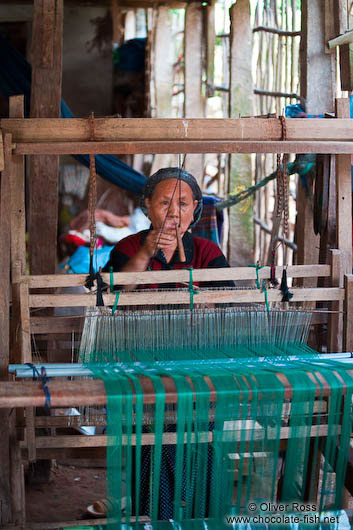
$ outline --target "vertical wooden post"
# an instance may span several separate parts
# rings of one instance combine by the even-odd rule
[[[230,82],[229,117],[237,118],[241,115],[253,115],[253,90],[251,69],[252,35],[250,20],[250,9],[249,0],[238,0],[230,9],[231,28],[230,33]],[[243,205],[233,206],[230,210],[230,228],[228,245],[229,249],[229,259],[231,266],[245,266],[254,262],[253,238],[254,234],[252,200],[246,212],[242,211]],[[237,192],[250,186],[252,182],[251,159],[251,154],[239,154],[229,156],[229,192]]]
[[[150,84],[151,90],[151,113],[152,117],[163,118],[170,118],[172,113],[172,95],[173,73],[173,61],[171,32],[172,30],[169,9],[167,5],[160,5],[154,9],[151,17],[151,34],[150,38],[151,50],[150,56],[151,64],[151,73],[152,83]],[[172,158],[170,154],[158,154],[154,156],[151,172],[152,173],[171,164]]]
[[[32,36],[32,77],[31,100],[31,117],[60,117],[62,66],[62,35],[63,13],[63,0],[34,0],[34,10]],[[58,169],[59,157],[51,154],[50,156],[31,156],[29,163],[29,189],[30,193],[29,216],[29,230],[30,234],[29,249],[31,274],[38,274],[55,273],[56,268],[57,248],[58,189]]]
[[[11,324],[11,362],[17,363],[21,362],[20,303],[20,285],[19,283],[21,275],[25,274],[26,264],[26,252],[25,233],[26,229],[25,210],[25,191],[24,160],[24,156],[13,155],[11,165],[11,177],[10,181],[11,193],[11,265],[12,287],[12,302],[13,314]],[[12,96],[9,102],[9,114],[10,118],[24,118],[24,96]]]
[[[111,0],[111,11],[112,15],[113,33],[113,42],[119,44],[122,42],[123,38],[122,11],[118,4],[118,0]]]
[[[186,118],[200,118],[204,116],[204,98],[202,92],[202,50],[203,28],[203,9],[200,1],[196,2],[194,1],[187,4],[185,12],[184,49],[184,59],[185,63],[184,78],[184,114]],[[185,169],[194,175],[202,189],[204,166],[204,156],[201,154],[187,154],[185,161]]]
[[[328,352],[342,352],[343,318],[343,302],[338,301],[330,303],[332,311],[337,311],[337,313],[329,313],[328,324]],[[331,287],[336,287],[343,288],[344,280],[344,252],[334,249],[330,251],[331,279]]]
[[[335,88],[335,54],[326,54],[325,36],[327,29],[325,25],[325,3],[320,0],[302,0],[302,31],[300,55],[301,93],[307,114],[320,114],[333,111]],[[315,235],[313,227],[313,208],[309,197],[299,178],[298,182],[296,238],[298,247],[296,258],[297,264],[312,264],[318,262],[320,245],[319,236]],[[297,283],[304,287],[316,287],[317,280],[313,278],[305,278]],[[326,12],[326,21],[329,14]]]
[[[351,165],[351,155],[337,155],[336,162],[336,196],[337,200],[336,205],[337,247],[345,253],[345,259],[344,272],[350,274],[352,271],[352,188]],[[336,100],[336,116],[339,118],[345,118],[349,119],[350,115],[349,108],[349,99],[340,98]]]
[[[210,97],[214,95],[214,71],[215,49],[216,36],[215,29],[215,1],[211,0],[209,4],[206,7],[206,74],[206,96]]]
[[[156,117],[161,118],[171,118],[172,88],[173,76],[171,38],[171,25],[168,6],[159,6],[156,19],[155,26],[154,59],[155,59],[154,70],[156,109]]]
[[[10,134],[6,134],[4,144],[5,168],[1,175],[0,192],[0,381],[7,380],[9,357],[10,325],[9,321],[10,301],[10,218],[11,191],[10,186],[11,151],[12,139]],[[10,467],[9,438],[10,434],[9,421],[9,409],[0,409],[0,416],[0,520],[2,524],[11,522],[10,474]]]
[[[343,345],[344,351],[353,351],[353,274],[346,274],[344,278],[345,295],[344,310],[344,320],[343,341]]]
[[[300,52],[301,58],[300,66],[301,80],[301,95],[304,100],[307,113],[314,114],[321,114],[325,112],[330,112],[334,111],[335,81],[336,77],[335,73],[336,63],[335,54],[329,54],[325,53],[326,49],[325,34],[325,18],[332,16],[330,13],[326,13],[324,8],[325,3],[321,0],[302,0],[302,25],[301,48]]]

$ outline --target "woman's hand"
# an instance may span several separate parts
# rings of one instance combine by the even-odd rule
[[[143,245],[142,249],[148,258],[152,258],[157,252],[160,249],[169,254],[173,254],[176,248],[177,244],[176,231],[171,231],[170,229],[162,231],[162,234],[160,230],[151,230],[147,236]]]

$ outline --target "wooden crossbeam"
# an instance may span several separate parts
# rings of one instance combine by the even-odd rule
[[[279,119],[275,118],[249,118],[220,119],[212,118],[179,119],[175,118],[96,118],[94,140],[98,142],[127,141],[169,141],[184,140],[188,142],[194,140],[209,141],[213,140],[270,141],[280,141],[282,137],[282,129]],[[75,118],[71,119],[51,118],[41,118],[19,119],[0,119],[0,128],[7,132],[11,133],[14,143],[86,142],[90,140],[90,129],[88,119]],[[286,129],[286,137],[288,141],[345,141],[353,137],[353,125],[352,120],[342,119],[323,118],[319,120],[312,118],[303,119],[299,118],[285,119]]]
[[[309,154],[353,154],[353,142],[347,141],[252,141],[229,140],[225,141],[220,140],[204,141],[191,140],[185,141],[167,141],[157,140],[153,141],[127,141],[105,142],[78,142],[24,143],[16,145],[14,151],[15,155],[47,155],[55,153],[60,155],[69,154],[114,154],[118,155],[129,154],[143,154],[216,153],[278,153]]]
[[[93,379],[81,380],[79,386],[76,381],[62,379],[58,380],[52,379],[49,383],[52,407],[75,407],[83,405],[87,406],[94,405],[98,406],[107,404],[107,399],[103,381],[91,378]],[[5,408],[44,407],[46,398],[40,382],[34,381],[7,381],[0,384],[0,409]],[[144,392],[143,399],[145,404],[155,404],[155,393],[152,382],[149,378],[141,376],[140,381]],[[166,392],[165,397],[167,403],[177,403],[178,395],[173,380],[167,377],[161,377],[162,382]],[[284,374],[278,372],[276,375],[283,385],[285,389],[284,394],[284,398],[291,398],[293,394],[293,390]],[[329,396],[331,388],[324,380],[321,388],[317,384],[316,397]],[[209,399],[212,403],[216,398],[216,392],[209,381],[210,392]],[[308,370],[306,374],[313,378],[312,372]],[[353,377],[353,369],[346,372]]]
[[[124,285],[139,284],[180,283],[189,281],[189,272],[186,268],[181,270],[165,271],[125,272],[117,272],[113,273],[114,284]],[[199,282],[206,282],[232,280],[236,281],[241,280],[256,280],[256,272],[254,267],[233,267],[231,268],[209,269],[197,269],[193,270],[193,280]],[[87,278],[87,274],[72,274],[68,275],[58,274],[56,275],[43,275],[21,276],[22,283],[26,283],[30,289],[83,286]],[[292,278],[317,277],[330,277],[330,265],[294,265],[286,267],[287,273],[287,277]],[[269,266],[259,269],[259,279],[270,279],[271,269]],[[102,273],[102,278],[108,285],[110,281],[110,273]],[[283,266],[278,266],[275,270],[276,276],[281,277],[283,270]]]
[[[164,291],[155,292],[153,296],[147,291],[137,293],[133,292],[124,291],[120,293],[119,302],[119,306],[146,306],[175,304],[177,305],[190,303],[190,295],[188,291]],[[237,303],[241,304],[246,303],[265,303],[265,294],[259,290],[252,290],[240,289],[238,290],[200,290],[194,298],[194,302],[198,304],[211,303],[222,304]],[[95,294],[64,294],[44,295],[29,295],[29,306],[33,308],[56,307],[90,307],[96,305],[96,298]],[[344,288],[292,288],[291,292],[293,295],[291,302],[323,301],[331,301],[344,300],[345,292]],[[281,291],[272,289],[267,292],[267,296],[268,302],[281,302],[283,295]],[[113,306],[116,298],[116,294],[103,294],[104,305]]]

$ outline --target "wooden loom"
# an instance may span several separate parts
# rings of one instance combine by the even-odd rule
[[[95,122],[95,141],[89,141],[90,133],[88,120],[22,119],[1,120],[1,126],[5,135],[4,147],[5,169],[3,173],[1,195],[9,198],[11,226],[11,256],[13,308],[14,312],[12,362],[32,362],[31,334],[50,335],[80,329],[80,319],[76,317],[35,316],[30,309],[95,305],[95,296],[91,294],[47,294],[46,289],[65,288],[84,284],[85,275],[65,276],[25,276],[24,271],[24,191],[23,174],[24,154],[100,153],[247,152],[318,152],[339,154],[338,175],[338,238],[340,251],[333,251],[331,265],[309,265],[288,267],[288,276],[299,278],[312,277],[331,277],[331,288],[292,289],[294,295],[291,302],[327,301],[335,311],[344,308],[344,319],[341,313],[330,313],[328,319],[330,330],[329,351],[340,351],[337,333],[343,319],[343,350],[353,351],[353,278],[347,264],[351,258],[351,243],[347,222],[347,212],[350,206],[350,159],[347,155],[353,151],[352,143],[345,140],[353,134],[353,125],[347,120],[287,120],[287,141],[281,141],[281,127],[277,119],[201,120],[127,120],[105,118]],[[16,473],[21,485],[21,462],[23,457],[29,460],[52,458],[60,454],[64,456],[91,455],[91,449],[106,446],[106,436],[84,437],[71,436],[35,437],[35,426],[66,426],[67,418],[46,417],[34,418],[32,407],[44,405],[44,394],[38,382],[17,382],[8,381],[0,386],[0,407],[26,408],[25,424],[21,419],[20,440],[14,455]],[[52,407],[67,407],[92,404],[103,405],[106,399],[102,382],[94,380],[85,382],[78,391],[74,381],[59,381],[50,382]],[[145,283],[188,282],[188,271],[120,273],[114,279],[120,284]],[[245,290],[204,292],[198,294],[197,303],[239,303],[264,302],[263,292]],[[122,292],[119,303],[126,305],[189,303],[189,292],[154,294]],[[194,271],[194,281],[241,280],[255,279],[255,269],[237,268],[214,271]],[[20,488],[13,490],[14,513],[23,524],[24,500]],[[268,293],[269,301],[280,301],[281,296],[278,291],[272,290]],[[166,380],[166,388],[171,401],[176,398],[175,393]],[[105,305],[114,304],[115,295],[104,295]],[[269,267],[260,270],[260,278],[270,278]],[[322,322],[324,314],[316,313],[313,321]]]

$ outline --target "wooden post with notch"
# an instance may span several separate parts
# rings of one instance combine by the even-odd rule
[[[184,116],[187,118],[200,118],[204,116],[204,99],[202,93],[202,53],[203,31],[203,9],[200,1],[193,1],[188,3],[185,12],[184,49],[184,59],[185,63],[184,80]],[[185,169],[195,176],[202,190],[204,166],[204,154],[187,154],[185,161]]]
[[[343,305],[342,301],[336,301],[331,303],[331,310],[336,312],[334,313],[329,313],[328,322],[328,352],[342,352],[343,318]],[[334,249],[330,251],[331,277],[331,283],[330,287],[336,287],[343,288],[344,280],[344,252]]]
[[[10,177],[10,172],[12,152],[12,139],[11,134],[5,134],[4,145],[4,152],[5,166],[4,170],[1,174],[0,191],[0,309],[0,381],[6,381],[8,377],[9,352],[10,348],[10,238],[10,206],[11,200]],[[0,433],[0,521],[8,524],[11,520],[11,499],[10,476],[10,449],[9,444],[10,436],[9,413],[9,409],[0,409],[0,422],[1,426]]]
[[[344,273],[350,274],[352,271],[352,187],[351,164],[351,155],[337,155],[336,160],[336,213],[337,245],[338,249],[343,251],[345,254]],[[336,117],[348,119],[350,118],[349,98],[340,98],[336,100]]]
[[[63,15],[63,0],[34,0],[34,7],[32,37],[32,76],[31,99],[31,117],[60,118],[62,67],[62,37]],[[29,245],[30,267],[32,274],[55,273],[57,256],[58,179],[59,158],[55,155],[46,156],[31,156],[29,160],[29,189],[30,193],[29,214],[29,228],[30,236]]]

